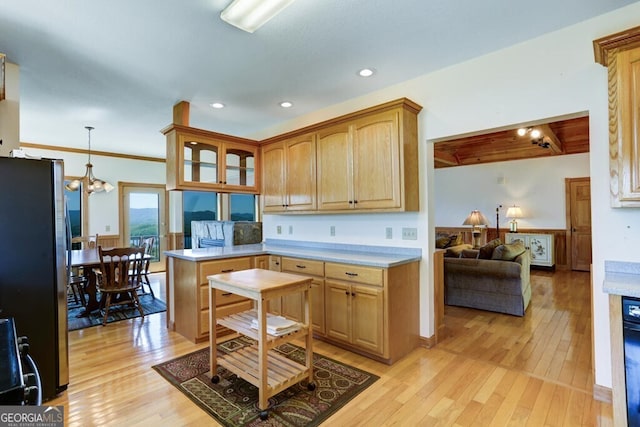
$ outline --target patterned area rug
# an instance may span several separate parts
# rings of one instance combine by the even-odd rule
[[[86,328],[99,325],[102,325],[103,313],[99,310],[94,311],[87,317],[75,317],[84,310],[82,306],[73,302],[73,298],[69,296],[68,309],[68,325],[69,331]],[[154,299],[150,294],[138,296],[146,317],[147,315],[166,311],[166,304],[157,298]],[[140,317],[140,313],[136,308],[132,308],[121,306],[114,306],[109,312],[107,323],[133,318]]]
[[[209,376],[209,349],[207,348],[152,367],[194,402],[225,426],[315,426],[319,424],[378,379],[379,377],[315,353],[313,358],[315,391],[308,391],[306,380],[291,387],[270,398],[269,417],[265,422],[259,418],[258,397],[258,388],[233,374],[224,368],[218,366],[219,383],[213,385]],[[224,354],[235,351],[246,346],[252,345],[256,342],[246,337],[238,337],[217,345],[218,351]],[[285,356],[304,365],[305,350],[292,344],[285,344],[275,349]]]

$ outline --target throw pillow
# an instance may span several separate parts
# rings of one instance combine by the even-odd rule
[[[450,244],[451,238],[448,236],[444,237],[441,237],[437,238],[435,244],[436,244],[436,248],[442,249],[447,248]]]
[[[522,242],[513,242],[515,243],[501,245],[495,248],[492,255],[491,259],[498,260],[512,261],[527,250]]]
[[[451,241],[450,242],[450,246],[455,246],[460,245],[464,243],[463,241],[462,234],[460,233],[456,234],[454,234],[450,236]]]
[[[463,244],[455,246],[454,246],[447,248],[447,250],[445,254],[445,256],[450,257],[455,257],[459,258],[461,254],[464,250],[471,249],[473,245],[467,244]]]
[[[502,242],[498,239],[494,239],[483,246],[479,248],[479,254],[478,258],[481,259],[492,259],[492,255],[494,251],[494,249],[502,244]]]

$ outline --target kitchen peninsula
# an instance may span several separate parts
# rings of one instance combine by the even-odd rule
[[[167,327],[195,342],[206,341],[209,336],[209,284],[206,276],[226,272],[260,268],[312,276],[312,320],[315,338],[327,341],[365,356],[390,364],[396,361],[419,345],[419,265],[422,251],[417,248],[407,248],[338,244],[268,239],[265,243],[259,244],[167,251]],[[216,291],[216,313],[220,316],[251,309],[254,303],[238,295]],[[269,311],[297,320],[301,316],[303,303],[300,298],[284,298],[269,301]]]

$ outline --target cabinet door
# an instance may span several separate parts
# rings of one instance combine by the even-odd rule
[[[352,343],[365,350],[379,354],[383,354],[383,290],[379,289],[362,286],[353,286],[351,292],[352,320]]]
[[[268,303],[267,310],[273,314],[282,315],[282,310],[281,297],[280,297],[269,300]],[[281,271],[281,256],[269,255],[269,270],[276,271]]]
[[[318,167],[318,210],[342,210],[354,208],[352,161],[352,137],[350,127],[347,123],[320,131],[318,135],[317,161]]]
[[[351,341],[351,319],[350,300],[351,286],[337,282],[325,280],[325,320],[326,336],[347,342]]]
[[[357,121],[354,129],[353,148],[354,203],[357,209],[370,209],[397,208],[401,206],[400,189],[400,153],[398,125],[399,121],[399,113],[396,109],[361,119]]]
[[[220,156],[223,143],[207,139],[194,137],[182,133],[179,137],[179,144],[182,152],[180,157],[181,165],[179,169],[181,174],[179,182],[184,185],[195,184],[200,185],[204,184],[212,185],[216,185],[220,184],[219,173]]]
[[[304,320],[303,316],[304,310],[304,293],[294,293],[294,294],[282,296],[281,299],[281,315],[285,317],[296,321],[297,322],[303,322]]]
[[[286,143],[286,155],[285,159],[286,165],[286,210],[316,210],[316,150],[315,137],[312,133],[292,139]]]
[[[268,270],[270,269],[270,260],[268,255],[263,255],[261,256],[255,256],[253,259],[253,268],[256,268]]]
[[[264,212],[280,212],[285,210],[286,198],[286,194],[285,175],[286,171],[285,166],[285,148],[283,143],[277,143],[263,147],[262,156],[262,200]]]
[[[232,191],[254,191],[257,189],[256,180],[256,173],[257,147],[249,147],[245,145],[230,143],[225,143],[224,148],[224,165],[221,180],[225,190]]]
[[[617,111],[610,110],[610,128],[614,125],[617,129],[616,140],[610,141],[611,163],[611,180],[617,180],[617,187],[612,184],[612,206],[617,207],[624,206],[635,207],[640,206],[640,101],[640,52],[640,48],[621,50],[616,56]]]
[[[533,234],[528,236],[528,244],[531,254],[531,262],[533,265],[550,266],[554,265],[553,256],[552,235],[544,234]]]

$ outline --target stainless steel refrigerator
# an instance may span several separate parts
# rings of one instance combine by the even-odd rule
[[[0,318],[14,318],[18,336],[26,336],[29,341],[29,353],[39,369],[43,401],[49,400],[65,389],[68,384],[67,272],[66,268],[67,224],[65,213],[64,188],[64,169],[62,160],[41,160],[0,157]]]

